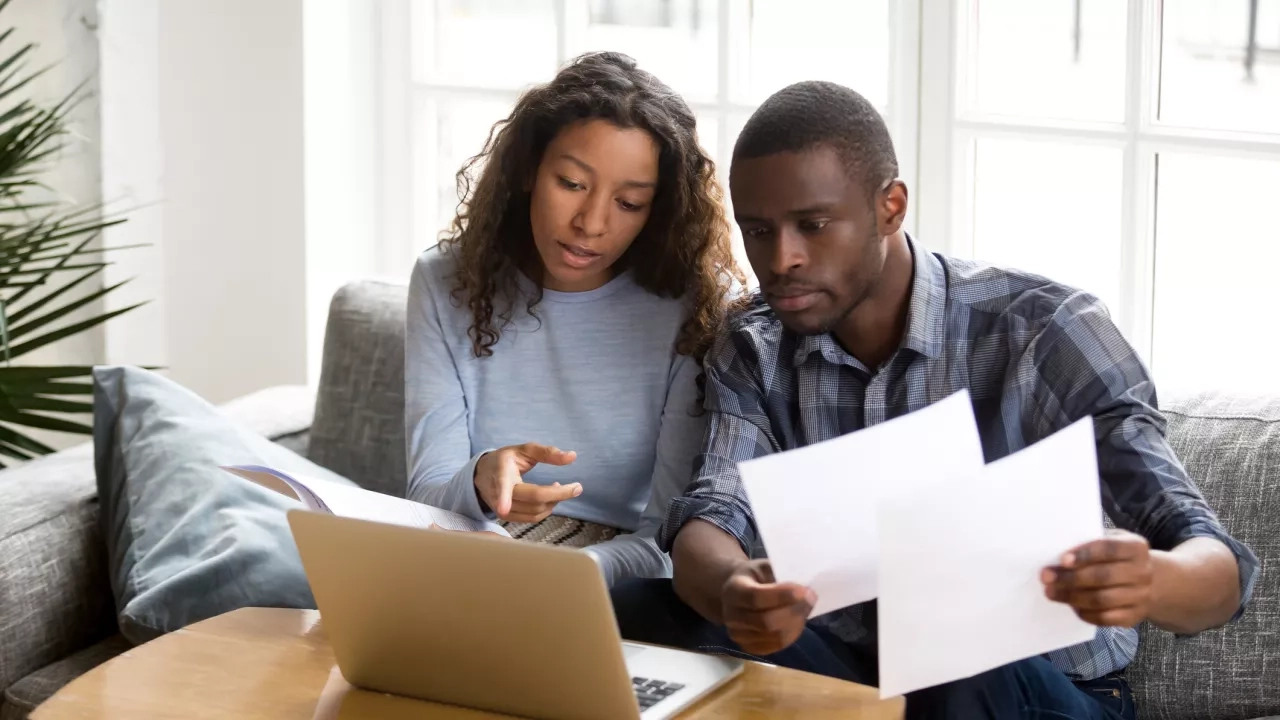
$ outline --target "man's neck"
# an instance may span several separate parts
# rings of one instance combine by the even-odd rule
[[[887,239],[886,258],[881,274],[865,299],[833,331],[833,335],[843,348],[874,372],[897,351],[905,332],[912,288],[913,270],[912,254],[904,233],[900,231]]]

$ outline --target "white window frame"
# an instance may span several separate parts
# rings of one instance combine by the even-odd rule
[[[414,188],[414,157],[425,152],[425,161],[433,166],[436,148],[417,148],[414,142],[415,105],[423,99],[481,99],[513,102],[520,96],[518,91],[419,83],[412,78],[412,36],[411,0],[381,0],[379,27],[382,71],[380,75],[380,188],[379,254],[383,272],[401,273],[407,260],[436,242],[439,228],[428,230],[414,226],[414,202],[427,202],[425,216],[438,217],[436,188]],[[894,1],[890,3],[891,43],[889,94],[886,116],[896,140],[901,177],[912,187],[918,175],[918,130],[920,115],[920,25],[922,0]],[[732,148],[729,134],[733,115],[753,112],[755,105],[732,101],[734,59],[746,51],[749,36],[743,0],[718,0],[718,45],[717,90],[715,101],[688,103],[695,114],[716,113],[718,124],[716,157],[723,160],[718,170],[727,192],[727,159]],[[586,24],[587,0],[555,0],[557,32],[557,66],[570,59],[572,32]],[[914,232],[917,213],[910,209],[906,226]]]
[[[1121,244],[1121,308],[1110,308],[1118,326],[1143,357],[1158,363],[1152,354],[1155,281],[1155,168],[1157,154],[1172,151],[1243,157],[1280,159],[1280,135],[1199,129],[1154,123],[1151,102],[1159,85],[1157,60],[1163,4],[1160,0],[1127,0],[1128,20],[1124,122],[1090,123],[999,118],[964,113],[965,81],[964,63],[969,61],[977,0],[924,0],[928,9],[921,22],[919,174],[921,181],[918,224],[923,241],[936,250],[966,257],[973,252],[973,164],[969,154],[976,138],[989,137],[1049,140],[1101,144],[1124,151]]]

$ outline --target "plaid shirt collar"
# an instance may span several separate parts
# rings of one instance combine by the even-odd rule
[[[946,343],[946,317],[947,291],[945,271],[940,260],[908,235],[907,241],[913,257],[913,280],[907,320],[907,328],[899,348],[910,349],[932,360],[941,356]],[[828,333],[799,337],[793,357],[793,367],[799,367],[815,352],[820,353],[827,361],[837,365],[849,365],[866,370],[864,366],[841,347],[832,334]]]

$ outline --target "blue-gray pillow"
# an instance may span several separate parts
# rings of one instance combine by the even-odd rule
[[[95,466],[113,592],[121,631],[131,642],[140,643],[185,626],[241,607],[316,607],[287,522],[286,511],[302,504],[223,471],[219,465],[256,464],[342,483],[351,483],[229,419],[195,393],[156,373],[133,367],[99,367],[94,372],[94,432]]]

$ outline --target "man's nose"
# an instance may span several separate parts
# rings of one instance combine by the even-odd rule
[[[805,241],[795,229],[783,227],[777,234],[769,261],[769,268],[772,273],[779,276],[784,276],[795,270],[804,266],[807,262],[807,257]]]

